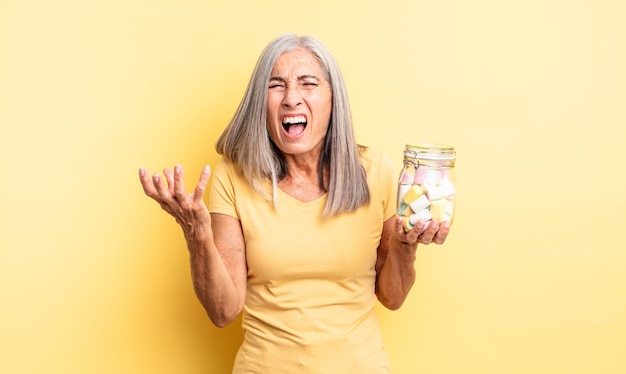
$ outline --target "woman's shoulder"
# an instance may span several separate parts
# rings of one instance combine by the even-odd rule
[[[391,158],[386,153],[379,149],[367,146],[359,145],[360,151],[361,159],[366,170],[369,170],[373,168],[378,170],[382,168],[384,169],[393,168],[393,163]]]
[[[236,182],[240,182],[245,179],[240,169],[236,164],[229,160],[225,157],[221,157],[216,163],[212,171],[213,177],[224,180],[229,180],[233,183]]]
[[[229,185],[233,190],[244,191],[247,193],[250,191],[256,191],[266,198],[266,193],[271,193],[271,183],[268,179],[259,183],[258,189],[250,182],[239,165],[226,157],[221,157],[216,163],[212,171],[214,183],[218,183],[224,185]]]
[[[224,172],[230,174],[241,174],[242,172],[240,167],[238,167],[236,163],[226,157],[223,156],[219,158],[214,167],[215,171],[219,171]]]

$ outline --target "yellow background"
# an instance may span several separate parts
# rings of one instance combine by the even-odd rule
[[[626,373],[626,242],[624,238],[626,114],[626,7],[623,2],[544,0],[516,1],[339,1],[61,0],[57,1],[3,0],[0,4],[0,373],[228,373],[241,337],[239,321],[224,329],[213,328],[193,294],[183,238],[175,222],[142,193],[136,171],[142,165],[152,171],[182,163],[191,188],[203,164],[215,165],[214,143],[236,108],[260,51],[274,37],[286,31],[316,35],[333,51],[344,72],[350,94],[359,142],[387,151],[400,166],[404,142],[422,140],[453,144],[457,149],[457,217],[447,244],[419,248],[416,285],[401,311],[380,310],[384,336],[396,373]]]

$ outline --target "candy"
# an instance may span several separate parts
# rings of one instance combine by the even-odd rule
[[[451,221],[453,216],[455,188],[449,177],[448,171],[444,169],[440,170],[436,170],[425,168],[420,168],[416,169],[410,168],[401,174],[398,190],[398,208],[397,212],[398,216],[402,217],[404,230],[408,232],[420,221],[428,223],[432,220],[441,221]],[[413,178],[408,178],[409,174]]]
[[[402,217],[403,221],[403,225],[405,232],[407,232],[411,230],[414,226],[415,225],[410,222],[410,218],[408,217]]]
[[[422,142],[414,145],[406,144],[403,163],[404,167],[399,177],[399,182],[397,198],[397,215],[402,218],[404,230],[408,231],[417,225],[422,226],[424,231],[433,222],[451,222],[453,218],[455,201],[454,170],[456,155],[454,147],[442,144]]]
[[[423,184],[426,177],[426,171],[423,169],[418,169],[415,171],[414,178],[414,184],[418,185],[422,185]]]
[[[424,179],[421,184],[425,189],[431,188],[436,186],[441,178],[441,177],[440,173],[432,171],[433,170],[428,170],[424,172]]]
[[[409,222],[413,225],[414,225],[419,221],[427,221],[432,219],[432,215],[429,209],[424,209],[420,211],[409,216]]]
[[[398,215],[403,216],[409,216],[414,213],[411,209],[409,205],[402,202],[398,208]]]
[[[409,184],[414,177],[409,173],[404,171],[400,178],[400,183],[405,185],[409,185]]]
[[[455,190],[452,184],[448,178],[441,178],[437,184],[430,186],[426,187],[426,192],[430,200],[435,200],[445,198],[454,194]]]
[[[430,202],[427,196],[422,194],[421,196],[410,203],[409,205],[413,212],[418,212],[426,208],[430,205]]]
[[[403,201],[403,198],[406,194],[412,187],[412,185],[408,184],[401,184],[399,185],[398,194],[398,201]]]
[[[430,212],[432,215],[432,219],[440,221],[447,221],[451,220],[452,215],[453,211],[453,201],[445,199],[432,200],[430,206]]]
[[[427,169],[424,173],[425,175],[424,180],[431,180],[436,182],[440,180],[442,176],[440,171],[438,170]]]
[[[413,185],[403,194],[402,201],[407,204],[411,204],[412,203],[423,195],[424,191],[419,185]]]

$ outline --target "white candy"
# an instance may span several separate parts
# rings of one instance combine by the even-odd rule
[[[424,209],[416,213],[412,214],[409,218],[409,222],[413,225],[414,225],[419,221],[427,221],[431,219],[432,219],[432,215],[430,211],[428,209]]]
[[[413,212],[419,212],[424,209],[428,207],[430,204],[430,202],[426,195],[421,195],[419,198],[409,204]]]
[[[399,186],[398,193],[398,201],[402,201],[402,200],[405,195],[412,187],[412,185],[408,184],[402,184]]]
[[[436,180],[432,179],[427,179],[425,180],[424,180],[422,185],[427,191],[432,189],[436,188],[438,184]]]
[[[426,170],[424,178],[425,181],[434,181],[436,182],[440,180],[442,176],[440,171],[428,169],[429,170]]]
[[[448,178],[442,178],[436,186],[432,187],[426,188],[428,196],[430,200],[435,200],[448,197],[454,194],[455,190],[452,184]]]

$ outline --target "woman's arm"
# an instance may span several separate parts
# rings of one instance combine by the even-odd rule
[[[210,214],[203,200],[203,196],[209,180],[210,170],[207,165],[203,170],[196,188],[192,194],[187,193],[184,186],[182,166],[177,165],[173,171],[169,169],[164,170],[167,185],[158,174],[150,177],[145,169],[140,169],[139,176],[145,193],[160,204],[163,209],[174,217],[183,230],[190,256],[192,280],[196,294],[211,320],[216,326],[223,327],[234,321],[243,308],[246,291],[246,271],[245,248],[241,226],[237,219],[226,215]]]
[[[415,280],[415,269],[414,265],[418,243],[427,244],[433,243],[443,244],[448,234],[450,225],[446,223],[440,224],[436,221],[424,222],[418,222],[412,230],[407,233],[404,232],[402,219],[395,216],[384,222],[376,265],[377,276],[375,290],[378,300],[386,307],[393,310],[400,308],[407,296]]]

